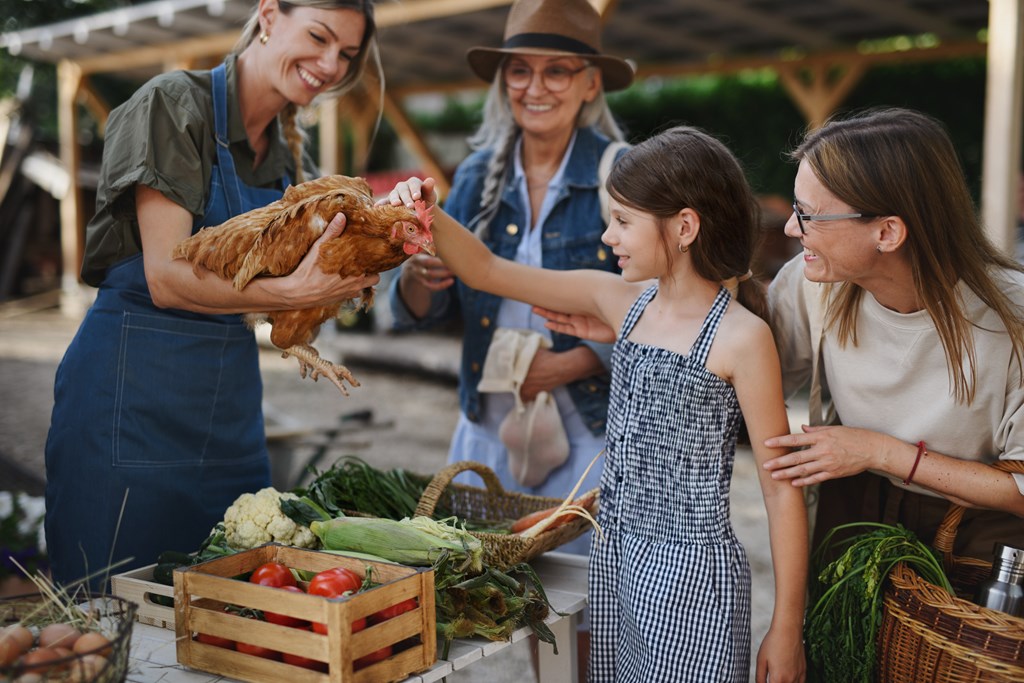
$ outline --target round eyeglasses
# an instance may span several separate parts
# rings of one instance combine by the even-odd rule
[[[557,64],[551,64],[540,71],[541,82],[544,88],[552,93],[559,93],[568,89],[575,75],[589,68],[589,64],[574,69],[569,67]],[[506,86],[513,90],[527,90],[534,77],[534,70],[526,64],[516,61],[506,62],[503,68],[503,75]]]
[[[807,229],[805,223],[809,221],[831,221],[853,219],[859,218],[870,219],[880,218],[880,215],[861,213],[833,214],[824,214],[814,215],[801,212],[795,201],[792,205],[793,211],[797,219],[799,229],[803,235],[807,235]]]

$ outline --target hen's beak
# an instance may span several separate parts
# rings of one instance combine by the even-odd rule
[[[424,239],[424,240],[416,242],[417,246],[424,252],[431,256],[436,256],[436,250],[433,241],[429,239]]]

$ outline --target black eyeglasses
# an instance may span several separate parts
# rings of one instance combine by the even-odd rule
[[[797,206],[796,201],[792,205],[793,211],[797,219],[799,228],[803,235],[807,234],[805,222],[810,221],[831,221],[853,219],[859,218],[870,219],[880,218],[880,215],[860,213],[834,214],[827,214],[813,215],[801,212]]]
[[[575,69],[555,64],[545,67],[540,73],[542,86],[552,93],[559,93],[568,89],[574,76],[590,67],[589,63]],[[503,70],[504,81],[507,87],[513,90],[524,90],[528,89],[535,73],[533,69],[522,62],[512,61],[505,64]]]

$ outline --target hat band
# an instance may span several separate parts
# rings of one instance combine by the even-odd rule
[[[597,51],[585,43],[562,35],[546,33],[520,33],[504,41],[503,49],[528,48],[538,48],[592,55],[598,55]]]

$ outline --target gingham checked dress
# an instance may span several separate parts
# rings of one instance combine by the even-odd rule
[[[734,388],[704,367],[708,353],[731,297],[725,288],[719,292],[688,355],[629,341],[628,335],[657,290],[656,285],[645,291],[629,310],[613,353],[613,375],[599,518],[604,537],[592,541],[589,574],[592,644],[588,680],[649,683],[657,681],[715,683],[748,680],[750,651],[750,568],[743,548],[732,530],[729,513],[729,492],[740,414]]]

